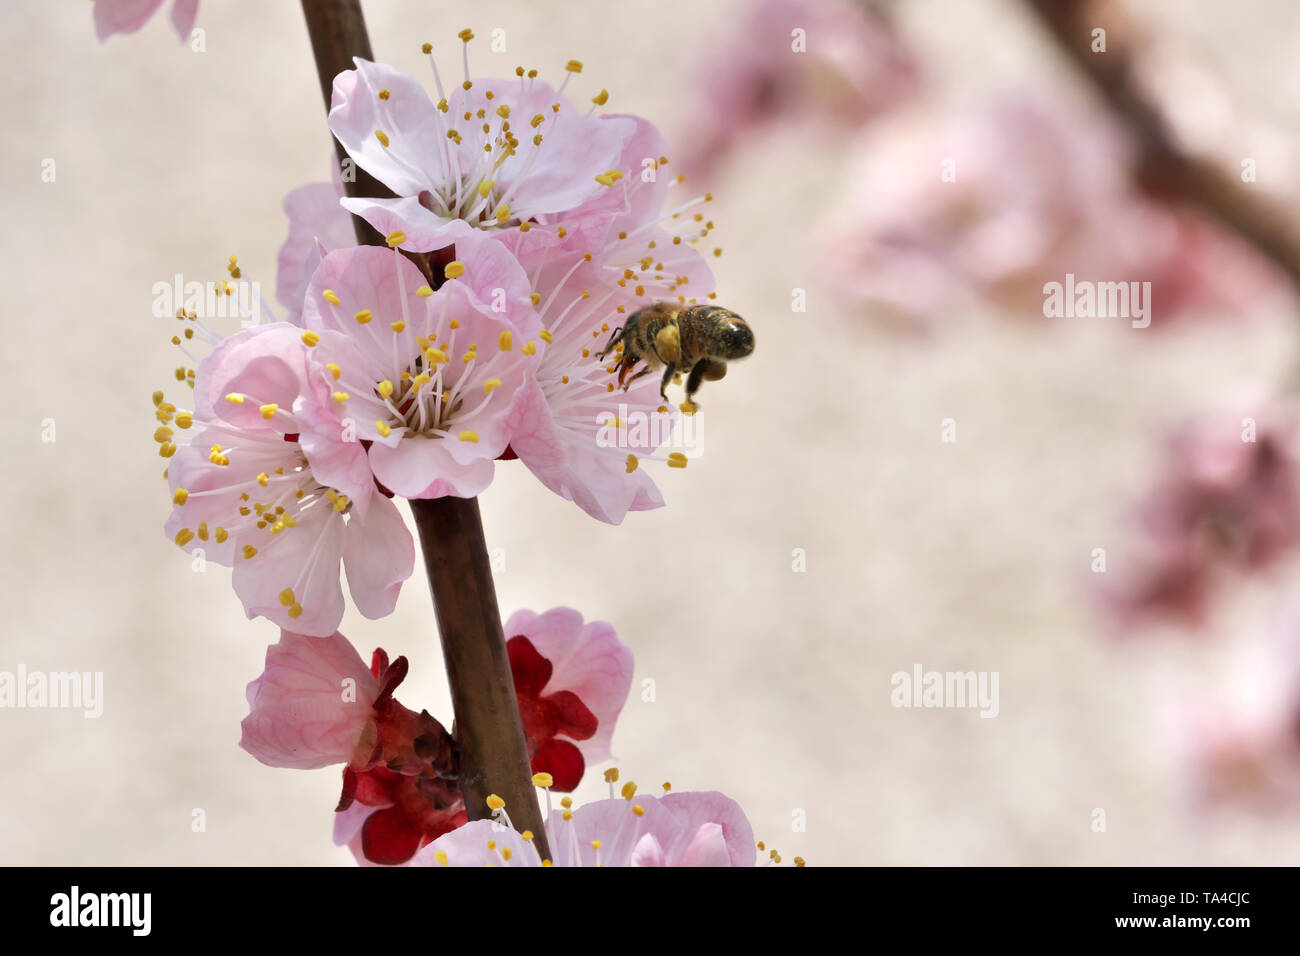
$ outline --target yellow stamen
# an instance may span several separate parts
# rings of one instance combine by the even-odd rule
[[[259,411],[263,419],[268,420],[272,419],[274,415],[278,410],[278,404],[274,403],[269,403],[260,406]]]
[[[330,289],[327,289],[322,292],[322,297],[327,301],[334,305],[340,305],[340,299],[334,291]]]
[[[486,804],[490,810],[494,812],[503,809],[505,805],[505,801],[496,794],[490,794],[486,799]]]
[[[301,339],[303,343],[309,347],[313,347],[319,343],[320,339],[319,335],[314,331],[308,330],[302,334]]]
[[[375,130],[374,135],[384,147],[389,147],[389,138],[385,132],[381,130]]]
[[[406,242],[407,237],[404,232],[398,230],[394,230],[387,235],[385,241],[390,248],[395,248]]]
[[[553,777],[550,773],[540,772],[533,775],[532,782],[534,786],[546,788],[553,786]]]
[[[368,309],[364,309],[357,312],[354,317],[357,323],[363,325],[371,321],[373,317],[372,311]]]
[[[464,264],[458,260],[453,260],[445,265],[444,270],[444,275],[449,279],[457,278],[464,274],[465,270]]]
[[[490,394],[492,390],[501,385],[502,383],[499,378],[493,378],[485,381],[483,387],[485,394]]]
[[[630,474],[637,469],[639,462],[637,456],[633,454],[628,454],[626,461],[626,472]]]
[[[498,338],[499,349],[502,351],[512,351],[512,333],[509,329],[501,331]]]
[[[470,430],[462,430],[458,437],[461,442],[476,443],[479,441],[479,436],[477,432]]]
[[[193,539],[194,533],[190,529],[184,528],[176,534],[174,539],[176,544],[179,546],[183,546]]]
[[[179,506],[183,506],[186,502],[188,497],[188,493],[187,489],[177,487],[173,496],[173,504]]]

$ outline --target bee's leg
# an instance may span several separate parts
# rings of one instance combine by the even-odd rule
[[[622,374],[620,380],[619,384],[622,385],[624,392],[628,389],[632,382],[648,374],[653,370],[651,366],[647,364],[641,370],[631,377],[624,383]],[[630,365],[626,368],[631,369]]]
[[[611,334],[610,338],[598,356],[602,361],[605,357],[623,337],[626,329],[626,325],[614,330]]]
[[[698,361],[692,369],[686,384],[686,395],[687,403],[693,404],[693,397],[704,380],[713,381],[722,379],[726,375],[727,367],[725,362],[717,359],[703,358]]]
[[[672,362],[666,362],[665,369],[661,382],[660,394],[663,399],[667,401],[666,391],[667,385],[671,382],[676,371],[676,365]]]

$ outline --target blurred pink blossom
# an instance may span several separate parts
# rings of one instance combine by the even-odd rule
[[[1079,105],[1069,107],[1016,96],[937,124],[909,119],[910,125],[877,130],[861,143],[862,161],[853,175],[854,195],[829,231],[823,260],[825,277],[845,309],[874,310],[907,329],[935,330],[980,299],[1042,319],[1046,282],[1064,283],[1067,274],[1091,282],[1150,282],[1150,317],[1157,328],[1180,316],[1209,311],[1245,316],[1292,300],[1281,274],[1236,237],[1189,208],[1154,201],[1137,190],[1130,179],[1131,147],[1117,125]]]
[[[1197,680],[1187,676],[1167,680],[1162,690],[1161,711],[1162,724],[1178,767],[1184,772],[1187,794],[1198,807],[1231,805],[1267,813],[1300,808],[1300,651],[1293,634],[1239,641],[1219,651],[1212,678]]]
[[[92,5],[94,22],[98,39],[103,43],[110,35],[135,33],[163,6],[165,0],[96,0]],[[182,41],[188,40],[197,17],[198,0],[174,0],[171,8],[170,19],[173,27]]]
[[[918,64],[887,27],[864,3],[847,0],[761,0],[736,8],[726,39],[716,38],[699,66],[693,87],[702,93],[690,125],[682,134],[681,171],[691,178],[711,178],[720,164],[764,127],[786,122],[792,130],[818,122],[855,128],[894,106],[919,86]]]
[[[1136,520],[1141,536],[1140,550],[1125,570],[1113,565],[1106,578],[1119,581],[1104,591],[1110,605],[1127,625],[1155,617],[1193,624],[1203,621],[1213,590],[1228,569],[1258,570],[1300,543],[1300,408],[1290,399],[1241,396],[1181,426],[1169,436],[1160,473],[1137,506]]]

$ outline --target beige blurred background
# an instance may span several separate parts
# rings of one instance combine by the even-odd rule
[[[1164,668],[1197,660],[1195,640],[1133,648],[1110,640],[1088,600],[1090,549],[1120,540],[1123,508],[1155,459],[1155,430],[1238,381],[1278,381],[1296,351],[1296,329],[1282,322],[1195,324],[1159,337],[1083,319],[1047,327],[978,314],[929,341],[900,340],[862,316],[840,314],[817,277],[818,225],[846,193],[851,143],[760,137],[715,184],[720,299],[754,323],[758,352],[705,392],[705,453],[685,471],[659,475],[669,506],[612,528],[592,521],[509,462],[481,501],[490,547],[505,549],[497,581],[502,612],[567,604],[613,624],[636,653],[636,684],[613,742],[625,780],[724,791],[742,802],[760,839],[814,864],[1086,864],[1295,863],[1300,842],[1296,818],[1193,813],[1153,712]],[[161,15],[137,35],[96,43],[89,2],[9,2],[1,48],[11,93],[2,154],[5,414],[0,669],[104,671],[104,714],[94,721],[74,711],[0,710],[0,864],[351,864],[329,838],[339,774],[266,769],[237,747],[245,684],[258,675],[273,626],[246,620],[222,568],[200,575],[160,531],[168,508],[148,396],[175,367],[171,322],[150,317],[151,285],[176,273],[215,278],[232,252],[271,299],[285,192],[327,176],[330,144],[299,3],[202,0],[206,53],[180,44]],[[645,114],[672,134],[699,96],[681,66],[730,26],[732,6],[683,0],[607,4],[366,2],[376,56],[425,79],[421,40],[455,53],[456,30],[506,28],[507,54],[472,48],[475,73],[584,60],[581,93],[609,88],[612,108]],[[960,104],[1006,84],[1071,82],[1016,6],[991,0],[921,0],[902,5],[898,23],[938,81],[937,103]],[[1299,8],[1285,0],[1220,3],[1142,2],[1141,16],[1210,59],[1240,97],[1269,113],[1294,145]],[[350,611],[341,629],[366,653],[377,644],[412,661],[402,701],[451,721],[429,596],[417,569],[391,618],[371,623]],[[998,671],[1001,715],[890,707],[890,675],[918,663],[929,669]],[[1274,626],[1272,597],[1262,597],[1216,628]],[[940,443],[940,420],[958,420],[958,443]],[[791,313],[791,289],[807,289],[808,313]],[[57,441],[41,442],[42,419],[56,419]],[[656,701],[641,702],[638,681],[655,681]],[[1091,831],[1093,808],[1106,810],[1107,832]],[[794,548],[806,550],[807,572],[791,572]],[[57,181],[41,182],[44,158],[57,161]],[[206,832],[191,832],[193,809],[206,811]],[[791,831],[797,809],[806,811],[806,832]],[[590,772],[583,796],[605,789]]]

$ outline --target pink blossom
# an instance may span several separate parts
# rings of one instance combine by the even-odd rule
[[[282,629],[280,641],[267,649],[265,671],[247,686],[246,696],[252,712],[243,720],[240,746],[266,765],[296,769],[314,769],[337,763],[363,767],[370,761],[378,733],[375,723],[375,703],[380,694],[380,684],[345,637],[337,632],[328,637],[310,637]]]
[[[1300,655],[1293,634],[1240,640],[1219,651],[1213,679],[1198,681],[1186,676],[1168,680],[1162,687],[1161,716],[1169,747],[1183,773],[1187,794],[1201,807],[1235,804],[1270,813],[1295,807],[1300,799],[1300,735],[1296,734],[1300,716]]]
[[[1203,619],[1213,588],[1230,569],[1251,570],[1262,568],[1300,543],[1300,409],[1288,400],[1242,395],[1210,413],[1182,425],[1169,436],[1160,475],[1138,505],[1137,520],[1142,537],[1129,569],[1111,568],[1122,576],[1105,596],[1114,610],[1128,623],[1159,616],[1196,624]]]
[[[343,204],[384,234],[403,233],[402,247],[420,252],[441,248],[474,231],[499,232],[570,210],[606,187],[613,165],[634,128],[631,122],[580,112],[563,94],[581,65],[571,61],[565,80],[557,90],[521,68],[517,80],[471,79],[466,65],[464,82],[445,92],[434,63],[434,80],[439,100],[436,106],[417,81],[390,67],[355,58],[356,68],[336,76],[329,119],[332,131],[358,165],[390,188],[397,199],[344,199]]]
[[[1132,147],[1119,127],[1079,106],[1066,108],[1016,96],[929,128],[905,124],[877,131],[862,143],[863,160],[851,178],[859,187],[827,234],[824,271],[839,300],[848,308],[873,308],[906,327],[927,329],[980,299],[1042,317],[1046,282],[1064,283],[1067,273],[1087,281],[1150,282],[1149,314],[1156,328],[1181,315],[1218,309],[1245,315],[1244,302],[1281,301],[1288,295],[1280,276],[1239,241],[1191,210],[1151,200],[1131,182]]]
[[[165,0],[96,0],[93,4],[93,16],[98,39],[102,42],[114,34],[127,34],[136,32],[152,17],[163,4]],[[170,19],[173,27],[182,41],[188,40],[197,17],[198,0],[175,0],[171,8]]]
[[[751,826],[737,803],[719,792],[686,792],[657,797],[639,795],[634,785],[624,786],[624,796],[590,803],[574,811],[567,808],[549,812],[545,828],[555,866],[649,866],[706,867],[753,866],[757,859]],[[544,866],[531,840],[494,820],[476,820],[436,839],[413,857],[413,866]]]
[[[414,568],[414,544],[394,504],[376,490],[362,445],[348,431],[330,372],[313,358],[300,329],[282,322],[252,327],[225,339],[200,363],[194,381],[195,411],[182,413],[156,395],[162,453],[169,458],[168,476],[174,506],[165,530],[184,550],[220,564],[233,565],[233,584],[250,618],[261,615],[294,632],[317,636],[333,634],[344,612],[338,567],[344,566],[353,600],[360,612],[375,619],[391,612],[401,585]],[[188,443],[176,446],[171,424],[191,434]],[[320,340],[342,348],[331,333]]]
[[[611,759],[610,743],[616,722],[630,690],[633,668],[633,652],[619,640],[612,627],[603,621],[584,623],[581,613],[569,608],[554,608],[540,615],[527,610],[516,611],[503,626],[533,771],[551,773],[556,791],[572,791],[581,779],[586,765]]]
[[[689,176],[712,176],[717,166],[756,134],[759,128],[785,120],[803,137],[810,120],[855,128],[887,110],[916,90],[920,74],[915,59],[902,47],[887,26],[863,4],[845,0],[762,0],[745,5],[736,18],[727,42],[712,45],[698,70],[693,87],[701,92],[701,102],[682,141],[687,145],[681,166]]]
[[[337,250],[326,255],[310,282],[301,321],[312,332],[335,333],[315,347],[316,358],[332,370],[336,393],[361,438],[371,443],[368,461],[377,481],[403,497],[475,496],[491,484],[495,459],[503,453],[535,393],[527,387],[539,351],[545,348],[525,273],[504,246],[471,231],[457,242],[455,262],[447,266],[450,278],[434,292],[416,267],[396,250],[368,247]]]

